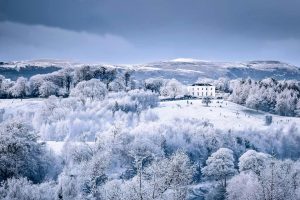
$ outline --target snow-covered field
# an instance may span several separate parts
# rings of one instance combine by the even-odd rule
[[[5,109],[5,112],[4,112],[2,117],[5,119],[9,117],[18,112],[19,113],[25,113],[29,115],[33,115],[38,109],[42,104],[44,99],[32,98],[34,99],[22,99],[24,100],[16,99],[1,99],[0,102],[0,109]],[[0,121],[2,121],[1,116],[0,114]]]
[[[300,118],[294,117],[287,117],[276,115],[254,110],[228,101],[220,100],[213,100],[211,104],[207,107],[199,100],[181,100],[179,101],[173,101],[161,102],[159,106],[152,111],[159,116],[160,120],[166,121],[170,121],[176,118],[192,118],[196,119],[207,120],[213,124],[216,128],[229,130],[228,129],[242,130],[248,128],[263,129],[269,127],[265,125],[265,115],[273,115],[273,124],[280,124],[295,123],[300,125]],[[15,112],[28,111],[34,113],[42,104],[44,99],[36,99],[25,99],[21,101],[20,99],[10,99],[0,100],[0,109],[5,107],[5,111],[4,115],[7,116]]]
[[[161,121],[170,121],[170,122],[176,118],[185,119],[189,118],[209,121],[214,127],[225,131],[232,130],[238,130],[253,129],[264,130],[269,127],[265,124],[265,116],[270,114],[248,108],[228,101],[218,100],[213,100],[211,104],[207,107],[199,100],[182,100],[176,101],[161,102],[160,105],[152,110],[158,116]],[[0,109],[6,109],[2,117],[6,118],[15,113],[26,113],[29,115],[33,114],[42,106],[44,99],[38,99],[25,99],[21,101],[20,99],[12,99],[0,100]],[[286,117],[275,115],[273,115],[273,125],[279,124],[277,125],[292,123],[300,126],[300,118],[290,117]],[[65,142],[58,141],[47,141],[47,143],[55,153],[60,154]]]
[[[204,120],[209,120],[216,128],[223,129],[230,129],[241,130],[249,128],[262,129],[266,129],[268,126],[265,125],[265,116],[271,114],[260,111],[253,110],[237,104],[228,101],[218,100],[213,100],[211,104],[207,107],[199,100],[183,100],[181,101],[161,102],[159,107],[154,109],[159,115],[162,120],[170,120],[176,118],[192,118]],[[296,123],[300,125],[300,118],[290,117],[285,117],[276,115],[272,115],[273,117],[273,123],[277,124]]]
[[[40,98],[33,98],[31,99],[22,99],[24,100],[18,99],[0,99],[0,109],[3,108],[7,109],[7,111],[12,111],[23,110],[25,109],[34,111],[34,109],[38,107],[35,106],[40,106],[44,99]]]

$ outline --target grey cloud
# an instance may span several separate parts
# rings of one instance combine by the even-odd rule
[[[300,11],[300,0],[253,0],[249,1],[233,0],[168,0],[164,1],[158,0],[128,0],[124,1],[116,0],[31,0],[24,1],[14,0],[0,0],[0,11],[2,20],[16,21],[21,23],[36,24],[40,24],[74,30],[84,30],[102,33],[110,32],[132,36],[141,34],[145,35],[155,33],[170,33],[174,31],[184,32],[188,30],[195,33],[200,33],[205,32],[207,27],[213,29],[217,32],[234,34],[236,33],[246,35],[253,37],[300,37]]]
[[[86,32],[78,32],[57,28],[53,28],[40,25],[26,25],[9,22],[0,22],[0,59],[5,60],[18,58],[18,56],[22,59],[52,58],[67,59],[90,61],[104,61],[111,62],[115,60],[115,56],[118,56],[121,60],[125,58],[124,52],[131,52],[134,48],[130,43],[123,38],[119,36],[109,34],[99,35]]]
[[[5,28],[0,27],[0,40],[6,44],[13,44],[9,51],[0,52],[0,55],[17,58],[32,55],[39,55],[44,51],[43,55],[57,55],[54,51],[48,49],[55,49],[52,45],[58,45],[62,49],[69,49],[62,52],[59,56],[84,58],[92,60],[99,58],[98,60],[133,63],[180,57],[193,57],[203,59],[233,60],[268,59],[279,59],[296,64],[300,64],[300,60],[297,55],[300,37],[300,0],[253,0],[249,1],[235,0],[124,0],[31,0],[24,1],[15,0],[0,0],[0,21],[10,21],[20,25],[25,23],[29,28],[39,24],[48,30],[40,33],[40,38],[50,37],[49,29],[54,29],[78,33],[82,32],[92,37],[102,37],[106,34],[120,37],[135,47],[129,51],[121,47],[118,52],[112,52],[108,53],[101,49],[101,56],[88,49],[96,49],[96,45],[86,42],[72,42],[65,39],[63,44],[57,34],[50,45],[45,41],[40,41],[39,45],[35,45],[38,39],[25,37],[11,29],[10,38],[4,38],[1,32]],[[29,51],[24,52],[16,47],[23,49],[25,43],[33,48],[40,49],[37,54]],[[80,54],[85,48],[90,55]],[[73,52],[71,56],[69,52]]]

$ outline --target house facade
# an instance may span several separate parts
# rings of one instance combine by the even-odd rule
[[[208,97],[215,98],[216,95],[215,86],[211,85],[212,84],[202,83],[197,83],[192,85],[187,87],[187,88],[189,95],[200,98],[204,97]]]

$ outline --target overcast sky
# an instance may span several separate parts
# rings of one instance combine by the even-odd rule
[[[184,57],[206,60],[233,61],[256,60],[279,60],[300,66],[300,0],[159,0],[25,0],[0,0],[0,60],[25,60],[45,58],[62,59],[86,62],[126,63],[140,63]]]

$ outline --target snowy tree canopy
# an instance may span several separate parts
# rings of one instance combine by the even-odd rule
[[[30,129],[27,125],[18,121],[13,121],[11,122],[2,123],[0,127],[0,168],[0,180],[5,180],[12,177],[26,177],[30,180],[35,182],[39,182],[43,180],[47,173],[47,169],[49,166],[50,157],[48,156],[43,144],[37,141],[37,137]]]
[[[243,154],[239,159],[239,170],[242,171],[247,171],[249,170],[257,174],[260,174],[263,169],[265,169],[268,163],[269,161],[270,163],[271,156],[267,154],[259,152],[257,152],[254,150],[249,150]]]
[[[97,100],[95,99],[102,100],[103,100],[107,93],[106,85],[99,80],[97,79],[92,79],[88,81],[83,81],[78,83],[74,89],[72,89],[71,94],[71,96],[82,98],[88,98],[92,100]]]
[[[56,95],[58,92],[58,86],[53,83],[49,81],[45,81],[47,82],[43,82],[41,86],[39,88],[39,93],[41,97],[48,97],[52,95]]]
[[[231,94],[229,98],[232,101],[239,104],[245,105],[251,108],[268,112],[270,112],[285,116],[295,116],[297,113],[294,111],[297,109],[297,105],[299,101],[300,95],[300,85],[299,81],[294,80],[288,81],[277,81],[274,79],[268,78],[260,81],[256,81],[251,79],[244,80],[240,79],[230,81],[230,86]]]
[[[234,162],[233,151],[229,149],[225,148],[221,148],[215,152],[208,158],[206,162],[206,166],[202,169],[203,174],[208,177],[220,181],[223,186],[226,187],[226,179],[230,176],[235,175],[236,171],[234,167]]]
[[[182,96],[186,93],[184,85],[175,79],[173,79],[165,81],[165,83],[161,88],[160,94],[163,96],[172,98],[174,99],[178,97]]]
[[[239,200],[243,199],[252,200],[263,200],[263,188],[262,188],[256,175],[252,173],[242,173],[232,178],[229,182],[226,190],[227,192],[227,199],[232,200]]]
[[[16,82],[9,90],[10,94],[14,97],[20,98],[24,98],[28,93],[29,92],[28,81],[27,79],[23,77],[19,77]]]
[[[145,82],[145,88],[148,90],[152,90],[150,91],[158,93],[160,94],[161,87],[163,86],[164,82],[165,81],[161,78],[148,78],[150,79],[146,79]]]

